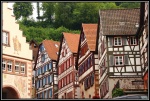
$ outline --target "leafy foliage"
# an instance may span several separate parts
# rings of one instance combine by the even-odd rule
[[[116,88],[112,93],[112,97],[122,96],[124,93],[122,89],[118,88]]]
[[[51,39],[57,41],[59,41],[63,32],[80,33],[80,31],[82,23],[98,23],[99,10],[104,9],[111,9],[130,8],[135,8],[140,7],[140,3],[119,2],[77,2],[79,3],[73,2],[46,2],[42,3],[42,6],[40,9],[39,4],[37,1],[37,8],[38,10],[41,9],[43,12],[43,16],[40,16],[39,11],[38,12],[37,17],[39,20],[37,21],[28,18],[30,14],[31,16],[32,14],[33,8],[31,4],[32,3],[26,2],[28,3],[22,3],[16,2],[13,6],[14,15],[15,15],[17,20],[18,19],[21,17],[25,17],[23,19],[19,21],[20,27],[20,29],[22,29],[24,34],[27,38],[27,41],[29,41],[32,39],[33,39],[39,43],[40,43],[45,39]],[[40,18],[41,19],[43,20],[41,22]]]
[[[33,8],[31,2],[23,2],[25,3],[21,2],[16,2],[15,4],[14,2],[13,8],[13,12],[16,17],[17,21],[20,17],[25,17],[26,18],[30,16],[31,15],[32,15]]]

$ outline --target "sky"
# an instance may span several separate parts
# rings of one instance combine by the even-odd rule
[[[34,7],[33,11],[33,15],[29,18],[33,17],[34,20],[36,20],[37,14],[37,7],[36,9],[37,4],[36,6],[37,3],[32,3],[33,7]],[[12,9],[13,9],[13,5],[15,3],[10,2],[12,3],[8,3],[8,7]],[[41,10],[40,13],[41,16],[43,14]],[[13,10],[12,11],[12,15],[14,15],[13,12]],[[41,7],[41,2],[40,5]]]

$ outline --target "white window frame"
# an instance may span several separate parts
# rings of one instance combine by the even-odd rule
[[[9,45],[8,44],[8,32],[3,31],[3,44]]]
[[[15,62],[15,67],[15,72],[18,73],[19,73],[19,68],[20,63],[20,62]],[[16,67],[18,67],[18,71],[16,71]],[[19,64],[16,64],[17,63],[19,63]]]
[[[6,60],[2,60],[2,68],[3,68],[3,71],[6,71]],[[5,67],[4,66],[5,65]],[[5,68],[5,69],[4,69]]]
[[[137,40],[135,36],[131,36],[130,39],[130,45],[137,45]],[[131,40],[132,41],[134,41],[132,43],[134,44],[131,44]],[[131,39],[132,37],[132,40]]]
[[[120,66],[124,64],[123,60],[123,56],[115,56],[115,62],[115,66]],[[118,64],[116,64],[117,60],[118,62]],[[122,62],[122,64],[119,63]],[[120,58],[121,58],[121,59],[120,60]]]
[[[114,46],[122,46],[122,38],[120,37],[114,37]],[[120,40],[119,41],[119,39],[120,39]]]
[[[8,72],[12,72],[12,61],[11,60],[8,60],[7,65],[8,68],[7,69]],[[9,68],[10,68],[10,71]],[[11,67],[11,68],[10,67]]]
[[[21,63],[20,70],[21,73],[24,74],[25,74],[25,64],[23,63]],[[24,71],[22,71],[23,69],[24,67]]]

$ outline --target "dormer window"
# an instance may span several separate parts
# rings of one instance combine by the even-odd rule
[[[58,48],[58,46],[59,45],[55,44],[55,47]]]

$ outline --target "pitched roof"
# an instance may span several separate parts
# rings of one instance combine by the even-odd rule
[[[32,39],[33,40],[30,40],[29,44],[31,45],[33,43],[37,45],[38,46],[37,42],[36,41]]]
[[[96,40],[97,32],[97,28],[98,24],[86,24],[82,23],[83,31],[85,35],[89,49],[91,50],[89,51],[95,51],[96,47]]]
[[[63,32],[64,37],[67,43],[69,48],[71,51],[71,52],[76,53],[77,53],[78,49],[79,40],[80,36],[80,34],[75,34],[71,33]]]
[[[53,40],[43,40],[42,44],[43,43],[43,44],[48,55],[52,60],[57,60],[57,57],[58,56],[57,53],[59,51],[60,42],[54,41]],[[55,43],[57,46],[55,46]],[[58,47],[57,46],[58,46]]]
[[[100,14],[101,23],[103,32],[103,35],[135,35],[139,27],[136,27],[136,25],[139,26],[140,20],[140,9],[136,8],[137,9],[120,9],[104,10],[100,10],[99,14]]]

